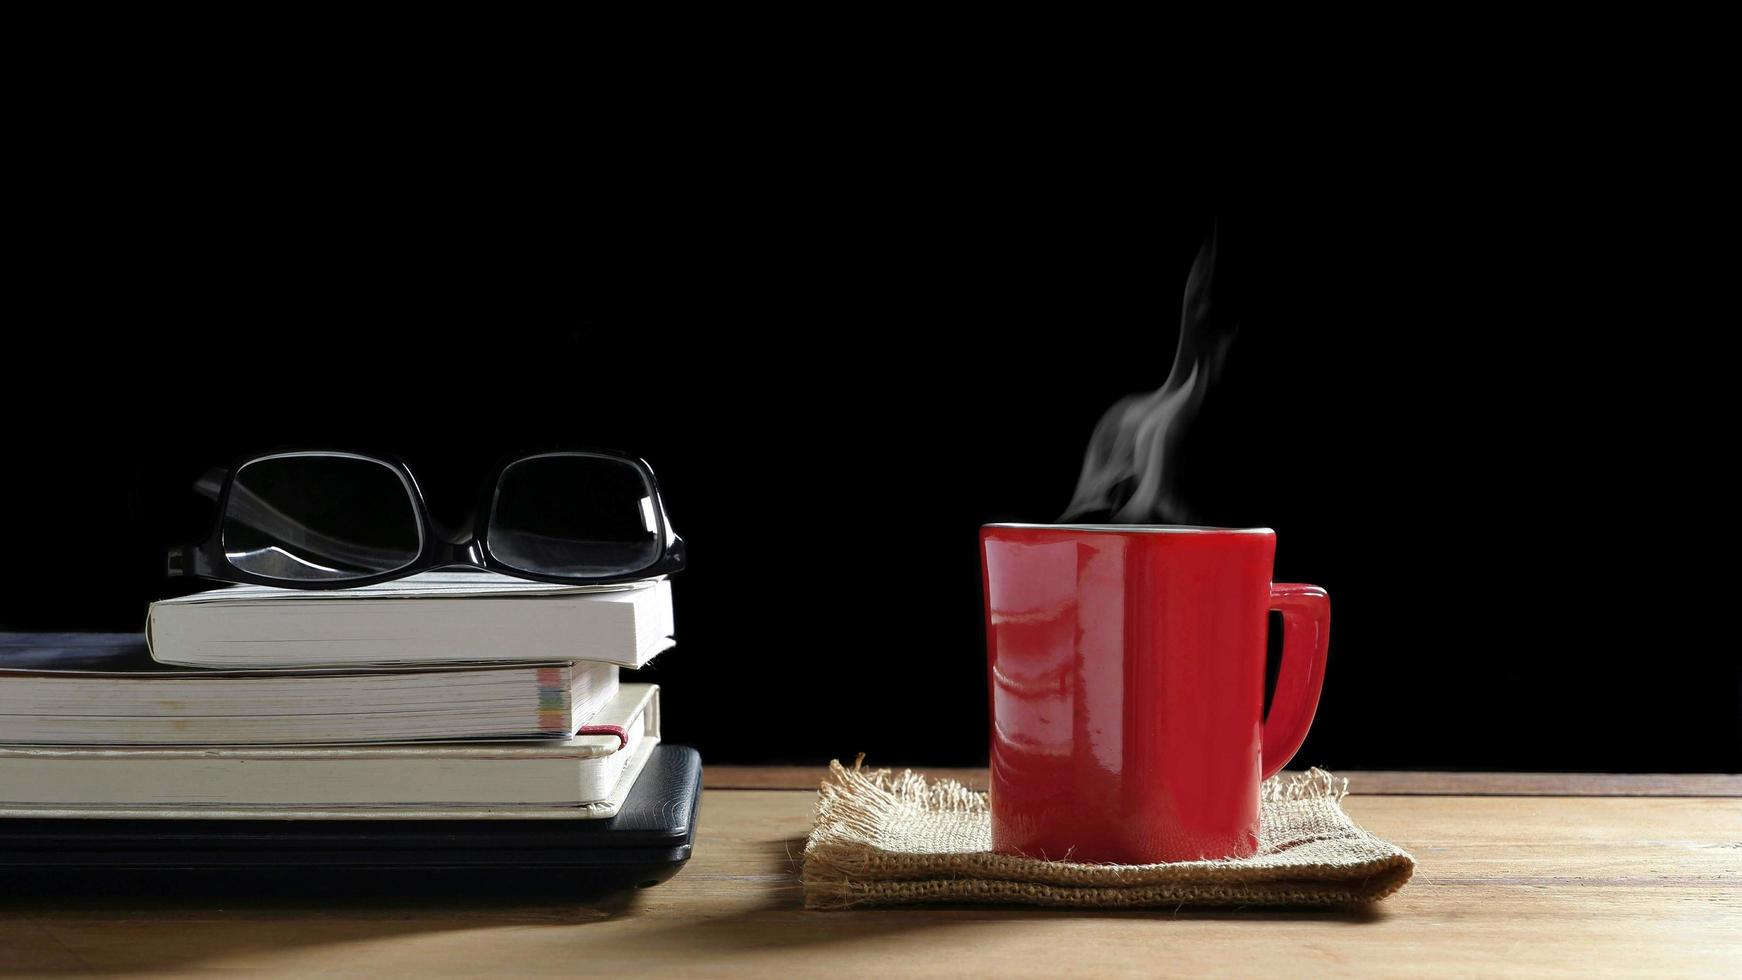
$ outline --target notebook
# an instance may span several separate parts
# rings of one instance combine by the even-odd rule
[[[218,745],[400,741],[472,738],[562,738],[573,734],[618,693],[618,667],[606,663],[566,663],[331,669],[192,670],[167,667],[152,660],[140,634],[0,634],[0,742],[65,745]]]
[[[658,687],[646,684],[625,684],[582,734],[556,741],[263,748],[84,748],[0,746],[0,817],[361,820],[598,819],[614,816],[660,738]]]
[[[580,893],[655,884],[675,874],[692,854],[701,790],[702,763],[693,749],[661,743],[654,748],[614,816],[600,819],[550,820],[218,820],[17,818],[0,820],[0,874],[19,894],[88,896],[121,890],[149,894],[257,897],[264,886],[276,894],[373,894],[413,889],[419,897],[448,892],[471,899],[497,892],[507,897],[552,893],[570,901]]]
[[[673,645],[674,622],[669,580],[663,578],[609,586],[578,586],[533,582],[487,572],[432,571],[377,585],[341,590],[298,590],[251,586],[226,587],[152,603],[146,628],[153,657],[161,663],[205,667],[289,667],[446,662],[588,660],[638,668]]]

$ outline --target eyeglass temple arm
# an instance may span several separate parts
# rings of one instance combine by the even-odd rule
[[[173,546],[168,551],[166,572],[170,577],[197,576],[209,571],[205,558],[198,548],[182,546]],[[199,495],[215,502],[219,499],[227,470],[223,467],[214,467],[205,471],[193,484],[193,489]]]
[[[202,496],[215,502],[220,496],[224,480],[228,471],[222,467],[214,467],[204,472],[194,484],[194,490]]]

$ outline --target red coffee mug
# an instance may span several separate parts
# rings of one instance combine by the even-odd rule
[[[1150,526],[993,524],[981,529],[992,719],[990,805],[994,851],[1090,862],[1141,863],[1250,856],[1257,846],[1260,783],[1288,762],[1304,740],[1317,706],[1327,653],[1330,601],[1316,586],[1271,583],[1275,538],[1272,530]],[[1268,717],[1263,710],[1268,614],[1282,613],[1284,636],[1280,673]]]

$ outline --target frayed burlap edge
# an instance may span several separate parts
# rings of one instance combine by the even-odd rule
[[[1199,905],[1334,905],[1377,901],[1401,888],[1414,871],[1411,855],[1357,827],[1340,808],[1348,783],[1320,770],[1267,781],[1262,790],[1260,852],[1251,858],[1144,865],[1114,865],[1048,860],[991,853],[986,796],[951,780],[932,780],[911,771],[848,769],[835,761],[820,786],[815,823],[804,853],[802,874],[807,908],[938,902],[1011,903],[1072,907],[1129,907]]]

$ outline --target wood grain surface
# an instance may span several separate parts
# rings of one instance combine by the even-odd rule
[[[1337,775],[1348,778],[1352,791],[1362,795],[1429,795],[1668,796],[1742,797],[1742,775],[1716,774],[1656,774],[1358,771],[1337,770]],[[820,778],[820,767],[766,766],[715,766],[706,768],[704,779],[708,788],[733,789],[814,789]],[[927,767],[924,771],[981,789],[986,788],[987,772],[984,768],[950,768]],[[903,768],[900,764],[877,763],[877,767]]]
[[[1411,850],[1420,862],[1416,878],[1399,894],[1371,908],[1329,911],[1173,910],[1091,913],[985,907],[813,912],[802,910],[796,873],[815,795],[805,790],[709,790],[704,796],[695,858],[673,881],[642,891],[585,901],[557,895],[405,889],[370,895],[111,891],[105,894],[0,893],[0,973],[230,972],[277,976],[685,975],[771,978],[791,976],[1288,976],[1306,974],[1449,976],[1517,974],[1738,975],[1742,970],[1742,803],[1697,781],[1677,796],[1355,795],[1345,805],[1364,827]],[[813,769],[782,774],[788,781],[815,782]]]

